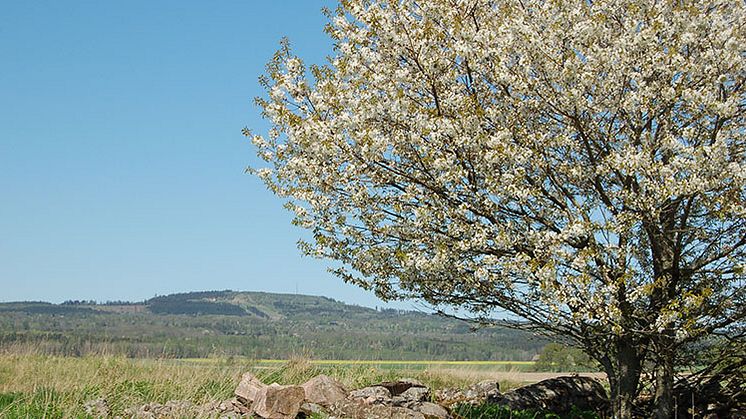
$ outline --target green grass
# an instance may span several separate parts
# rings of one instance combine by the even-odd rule
[[[40,388],[33,392],[28,394],[20,393],[0,393],[0,417],[9,419],[14,418],[30,418],[87,418],[90,417],[83,412],[72,412],[66,413],[63,407],[65,403],[65,396],[51,389]]]

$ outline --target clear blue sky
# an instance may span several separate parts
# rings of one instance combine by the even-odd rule
[[[0,14],[0,255],[0,300],[44,300],[58,302],[68,299],[142,299],[173,292],[214,289],[259,290],[323,295],[362,305],[383,305],[374,297],[326,273],[327,262],[302,257],[295,244],[303,232],[290,225],[290,216],[257,179],[242,172],[246,166],[258,163],[252,146],[240,133],[244,125],[261,132],[268,128],[251,100],[264,93],[256,81],[283,36],[288,36],[295,51],[309,63],[322,61],[332,48],[323,30],[322,6],[335,7],[333,1],[47,1],[4,1]]]

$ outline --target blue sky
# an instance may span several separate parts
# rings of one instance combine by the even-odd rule
[[[309,63],[320,62],[331,52],[331,43],[323,32],[322,6],[335,7],[332,1],[110,1],[5,1],[0,10],[0,234],[0,301],[16,300],[117,299],[137,300],[174,292],[213,289],[239,289],[323,295],[368,306],[383,305],[376,298],[326,273],[327,262],[303,257],[294,245],[303,232],[290,225],[290,216],[260,182],[242,172],[247,165],[258,164],[252,144],[239,133],[245,125],[260,133],[268,129],[252,99],[264,93],[256,81],[283,36],[288,36],[295,52]]]

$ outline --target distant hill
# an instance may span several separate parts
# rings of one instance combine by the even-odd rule
[[[262,318],[275,320],[300,316],[342,316],[354,313],[358,315],[371,315],[378,312],[370,308],[350,305],[325,297],[291,294],[281,294],[257,292],[236,292],[228,290],[218,291],[197,292],[174,294],[152,298],[144,303],[153,314],[196,314],[200,315],[211,314],[247,316],[254,316]]]
[[[260,359],[285,358],[298,355],[329,359],[417,359],[480,360],[530,360],[548,342],[533,338],[526,332],[500,327],[473,331],[467,323],[426,313],[388,309],[380,310],[343,303],[327,297],[223,290],[183,293],[160,296],[141,302],[116,302],[100,303],[82,300],[67,301],[61,304],[41,302],[22,302],[0,303],[0,347],[11,345],[31,345],[45,352],[79,356],[87,352],[117,353],[135,357],[178,357],[245,356]]]

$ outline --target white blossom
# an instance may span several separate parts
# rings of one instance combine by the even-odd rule
[[[743,313],[746,230],[746,130],[744,126],[745,36],[744,2],[601,0],[596,1],[448,0],[347,0],[331,21],[329,32],[336,46],[328,65],[308,71],[285,45],[269,66],[268,97],[258,101],[277,132],[253,139],[261,157],[272,165],[272,175],[258,172],[276,194],[304,204],[297,216],[314,231],[315,243],[309,253],[341,261],[344,279],[375,290],[383,298],[418,297],[437,305],[455,304],[486,317],[498,307],[555,332],[585,333],[587,342],[634,342],[644,348],[673,332],[676,339],[693,341],[707,334],[713,318],[736,319]]]

